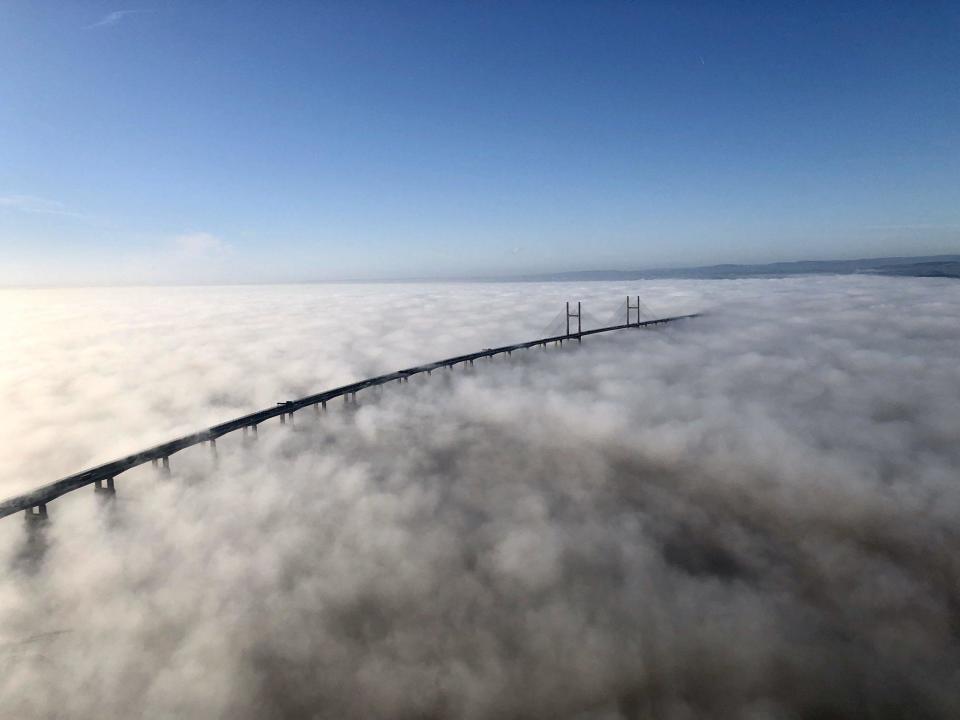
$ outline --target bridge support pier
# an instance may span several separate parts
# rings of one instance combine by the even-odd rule
[[[41,504],[24,510],[25,523],[30,531],[42,527],[48,523],[49,519],[46,504]]]
[[[294,404],[292,401],[283,401],[276,404],[283,408],[280,416],[280,423],[285,425],[286,421],[288,415],[292,424],[293,422],[293,412],[292,408],[288,413],[287,408]]]
[[[171,474],[169,459],[169,456],[164,456],[161,461],[161,471],[163,475],[168,476]]]
[[[97,480],[94,485],[95,496],[99,499],[108,501],[115,499],[116,493],[114,478],[110,477],[105,480]]]
[[[24,510],[25,539],[13,558],[13,567],[29,574],[33,574],[39,570],[47,549],[47,532],[49,520],[45,503]]]

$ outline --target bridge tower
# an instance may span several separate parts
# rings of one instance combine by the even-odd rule
[[[627,314],[626,325],[630,325],[631,310],[636,310],[637,316],[637,320],[636,325],[639,325],[641,321],[641,309],[640,298],[638,294],[636,297],[636,304],[631,306],[630,300],[631,300],[630,296],[627,296]]]
[[[577,322],[577,336],[578,342],[582,342],[581,331],[582,333],[581,316],[581,302],[577,301],[577,310],[575,314],[570,312],[570,302],[566,301],[566,334],[569,338],[571,334],[570,329],[570,322],[571,318],[576,318]]]

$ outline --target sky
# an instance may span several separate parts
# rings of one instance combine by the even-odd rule
[[[626,1],[570,2],[43,2],[4,0],[0,5],[0,285],[272,282],[489,276],[581,269],[631,269],[680,265],[960,252],[960,10],[955,3],[667,3]]]

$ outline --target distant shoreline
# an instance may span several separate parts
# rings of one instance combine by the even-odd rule
[[[518,281],[600,281],[655,279],[723,279],[775,277],[816,274],[864,274],[912,277],[943,277],[960,279],[960,254],[931,256],[870,258],[847,260],[814,260],[768,263],[764,264],[725,264],[679,268],[625,271],[615,270],[596,270],[538,274],[519,276],[511,279]]]
[[[635,270],[590,270],[514,275],[467,276],[346,279],[306,279],[227,283],[158,283],[154,285],[142,283],[89,285],[85,284],[69,285],[58,284],[42,285],[0,285],[0,290],[96,287],[197,287],[336,284],[354,285],[365,284],[556,282],[627,281],[669,279],[723,279],[774,278],[807,275],[876,275],[892,277],[922,277],[960,279],[960,255],[937,255],[869,258],[846,260],[808,260],[779,262],[760,264],[723,264],[674,268],[659,268]]]

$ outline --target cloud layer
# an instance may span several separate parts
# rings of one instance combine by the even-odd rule
[[[7,576],[0,597],[0,700],[12,715],[53,718],[69,706],[71,717],[698,718],[955,717],[960,710],[960,488],[960,376],[955,359],[960,342],[960,286],[943,281],[848,277],[736,281],[566,285],[311,286],[1,292],[3,436],[18,439],[0,458],[0,490],[6,495],[242,412],[379,372],[538,335],[565,299],[579,299],[598,317],[622,296],[639,293],[658,315],[709,309],[705,317],[667,328],[591,338],[578,347],[528,352],[361,395],[359,409],[298,414],[294,425],[263,427],[256,442],[224,437],[216,461],[201,447],[173,457],[174,477],[163,482],[147,467],[121,476],[112,511],[84,491],[52,503],[48,550],[40,569]],[[22,522],[0,521],[3,561],[11,563],[22,541]]]

